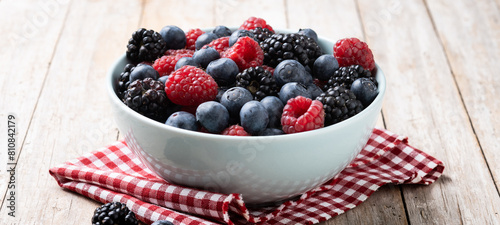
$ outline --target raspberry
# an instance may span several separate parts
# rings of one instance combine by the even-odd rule
[[[187,40],[185,49],[195,50],[195,43],[197,39],[200,35],[204,34],[205,32],[197,28],[195,29],[190,29],[186,34],[186,36]]]
[[[324,127],[324,123],[325,113],[323,108],[323,104],[319,101],[310,99],[302,96],[299,96],[294,98],[289,99],[283,110],[281,121],[283,131],[288,134],[293,133],[302,132],[312,130]]]
[[[194,50],[186,49],[170,49],[166,51],[164,55],[174,55],[185,54],[190,55],[187,57],[192,57],[192,55],[193,55],[195,51]]]
[[[236,43],[222,54],[222,57],[231,59],[238,65],[240,72],[247,68],[252,67],[260,66],[263,64],[264,54],[258,43],[250,37],[240,37]]]
[[[334,55],[338,62],[341,67],[344,67],[352,65],[361,65],[362,67],[371,71],[375,68],[375,64],[372,52],[369,48],[367,44],[363,42],[356,38],[345,38],[337,41],[334,46],[333,51],[334,49]]]
[[[223,135],[236,136],[250,136],[244,129],[244,128],[238,125],[232,125],[224,130],[221,134]]]
[[[204,102],[214,100],[218,92],[218,88],[217,84],[213,78],[201,69],[193,66],[183,66],[183,67],[171,73],[165,85],[165,91],[169,99],[176,104],[186,106],[193,106],[198,105]]]
[[[222,37],[214,40],[212,41],[208,44],[202,47],[202,48],[206,48],[211,47],[218,51],[219,53],[220,54],[221,54],[228,49],[229,49],[229,36],[225,36],[227,37]]]
[[[192,55],[184,53],[185,54],[167,55],[163,56],[155,61],[152,66],[160,75],[160,77],[169,75],[175,70],[175,66],[178,60],[182,58],[183,57],[191,57]]]
[[[273,28],[269,25],[267,23],[264,19],[255,17],[250,17],[238,28],[241,30],[251,30],[258,27],[270,29],[269,30],[272,32],[274,32]]]
[[[272,74],[274,74],[275,68],[265,65],[262,65],[263,68],[268,71]]]
[[[322,89],[328,84],[328,81],[322,81],[318,79],[313,79],[313,82],[314,84]]]

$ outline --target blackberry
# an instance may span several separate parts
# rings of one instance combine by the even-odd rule
[[[123,99],[124,95],[124,93],[127,89],[130,83],[130,74],[135,67],[135,65],[133,64],[126,64],[123,71],[120,75],[118,79],[118,95],[120,99]]]
[[[320,95],[315,99],[323,103],[323,107],[325,111],[325,126],[331,125],[339,122],[349,118],[355,115],[363,110],[363,106],[362,104],[351,91],[341,86],[336,86],[329,89],[325,92]]]
[[[151,78],[146,78],[142,80],[136,80],[131,83],[130,84],[124,94],[123,102],[130,108],[139,113],[147,117],[162,123],[165,122],[168,117],[167,108],[170,103],[168,99],[164,90],[165,88],[164,84],[160,81],[154,80]]]
[[[103,205],[99,207],[94,211],[94,215],[92,218],[92,225],[114,225],[118,224],[123,225],[137,225],[138,221],[134,213],[128,209],[126,205],[119,202],[112,202]]]
[[[359,78],[368,78],[377,86],[378,86],[377,82],[369,70],[364,69],[362,66],[358,65],[350,65],[352,66],[345,67],[341,67],[333,73],[328,82],[323,89],[327,90],[336,86],[343,86],[347,89],[350,89],[351,86],[354,81]]]
[[[166,43],[162,37],[159,33],[152,30],[148,30],[144,28],[140,28],[132,34],[132,38],[128,42],[126,55],[128,59],[136,63],[144,61],[150,62],[156,59],[160,56],[163,55],[166,50]]]
[[[268,38],[274,34],[275,33],[267,28],[257,27],[249,31],[252,32],[254,35],[254,37],[259,44],[262,42],[263,42]]]
[[[312,68],[314,62],[318,57],[322,55],[322,51],[318,44],[312,39],[304,35],[296,33],[283,34],[278,33],[274,34],[261,43],[261,47],[264,52],[264,64],[272,67],[276,67],[281,61],[288,59],[293,59],[299,61],[303,65]]]
[[[274,78],[272,74],[260,66],[255,67],[251,67],[243,71],[236,76],[236,85],[234,86],[246,88],[253,95],[255,100],[260,100],[267,96],[276,96],[279,90]]]

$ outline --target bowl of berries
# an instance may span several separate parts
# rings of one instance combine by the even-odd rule
[[[125,54],[118,58],[108,73],[107,86],[115,121],[128,146],[144,164],[160,177],[171,183],[222,193],[240,193],[247,203],[255,204],[274,202],[291,198],[314,188],[331,179],[346,167],[364,147],[374,127],[382,106],[385,89],[385,79],[381,69],[375,64],[372,53],[367,44],[355,38],[349,38],[333,41],[318,35],[311,29],[290,30],[274,29],[262,19],[251,17],[239,27],[233,28],[218,26],[214,28],[182,30],[178,27],[169,25],[158,32],[142,28],[132,33]]]

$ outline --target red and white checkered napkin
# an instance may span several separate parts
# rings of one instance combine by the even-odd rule
[[[222,222],[230,224],[260,223],[285,224],[314,224],[328,219],[355,207],[364,201],[381,186],[388,183],[396,183],[431,184],[441,175],[444,169],[442,162],[427,154],[408,145],[406,138],[381,129],[374,129],[368,143],[352,163],[337,176],[323,185],[301,195],[298,199],[287,201],[278,206],[261,208],[246,208],[243,195],[235,194],[229,195],[204,191],[171,184],[159,178],[141,164],[139,160],[129,149],[123,141],[116,143],[50,169],[50,173],[62,187],[104,203],[114,201],[125,202],[141,221],[148,223],[162,219],[170,220],[177,224],[213,224]]]

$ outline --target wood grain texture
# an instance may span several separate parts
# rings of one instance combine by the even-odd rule
[[[33,116],[33,121],[26,139],[17,169],[18,194],[17,199],[18,210],[15,218],[4,218],[5,203],[2,208],[2,218],[13,224],[88,224],[95,208],[98,204],[86,198],[62,190],[48,173],[49,168],[115,141],[117,133],[108,105],[104,83],[107,70],[115,59],[124,52],[128,37],[138,24],[141,6],[134,1],[127,2],[133,6],[124,8],[112,1],[76,1],[71,3],[71,8],[68,15],[49,68],[45,84]]]
[[[215,24],[220,25],[224,25],[230,27],[239,27],[247,19],[252,16],[262,18],[274,28],[288,28],[285,13],[285,0],[257,0],[253,1],[239,0],[215,0]]]
[[[500,150],[500,118],[499,114],[500,110],[500,76],[496,75],[500,69],[500,22],[500,7],[493,1],[470,2],[466,1],[455,2],[447,1],[428,1],[429,10],[451,66],[451,70],[455,78],[467,111],[487,162],[496,183],[497,191],[500,187]],[[460,12],[460,18],[453,20],[448,18]]]
[[[410,143],[443,161],[446,167],[444,175],[435,184],[428,186],[404,185],[403,190],[406,206],[411,224],[498,224],[500,201],[481,150],[476,139],[468,117],[439,39],[433,28],[432,20],[428,17],[421,17],[428,11],[423,1],[403,1],[394,3],[390,12],[387,2],[359,0],[360,10],[364,24],[375,20],[380,25],[367,33],[367,39],[377,60],[387,76],[387,92],[383,110],[387,127],[394,132],[409,136]]]
[[[0,33],[5,34],[0,45],[0,68],[3,68],[0,78],[0,126],[5,128],[4,119],[9,111],[18,115],[18,145],[21,149],[17,171],[18,193],[16,218],[8,218],[5,202],[0,206],[0,224],[88,224],[93,211],[100,204],[77,194],[61,189],[48,172],[49,168],[115,141],[118,132],[110,114],[104,84],[105,74],[112,62],[125,51],[125,45],[132,32],[141,27],[159,31],[164,25],[176,25],[185,30],[222,25],[238,27],[250,16],[265,18],[273,27],[295,29],[308,27],[333,40],[345,37],[357,37],[367,41],[374,52],[376,61],[386,73],[388,87],[383,108],[384,120],[379,119],[378,124],[396,133],[409,136],[410,144],[445,162],[445,174],[433,185],[389,185],[383,187],[354,209],[320,224],[500,224],[500,199],[498,191],[500,184],[499,117],[500,59],[500,0],[458,1],[337,0],[268,0],[247,1],[243,0],[173,0],[81,1],[57,0],[33,1],[0,0]],[[0,201],[5,197],[6,176],[2,159],[0,163]],[[4,145],[6,138],[0,138],[0,145]],[[0,157],[6,156],[1,149]]]
[[[215,8],[213,0],[202,1],[194,0],[179,1],[171,0],[164,1],[158,0],[146,0],[145,2],[140,25],[149,29],[153,29],[159,32],[164,26],[171,25],[178,26],[186,32],[190,29],[194,28],[213,27],[214,25],[214,12]]]
[[[33,1],[1,1],[0,6],[0,32],[4,34],[0,46],[0,66],[4,69],[0,77],[0,89],[2,93],[0,97],[0,121],[2,137],[6,137],[7,114],[12,113],[16,114],[17,136],[17,153],[22,152],[22,145],[32,119],[32,115],[37,103],[55,48],[69,5],[56,3],[52,4]],[[0,181],[8,180],[6,171],[7,155],[7,147],[0,150],[0,161],[2,165],[0,169]],[[0,203],[2,203],[7,186],[7,182],[0,182]],[[1,146],[7,146],[7,139],[0,139]]]
[[[355,1],[344,1],[334,0],[336,1],[320,0],[305,1],[297,0],[286,0],[287,10],[287,19],[289,22],[289,27],[296,30],[303,28],[310,28],[316,31],[317,34],[325,37],[333,41],[343,38],[350,37],[356,37],[364,40],[364,34],[363,27],[359,18],[356,3]]]
[[[342,38],[351,37],[356,37],[363,39],[364,31],[358,13],[357,6],[355,1],[337,1],[317,0],[311,1],[289,0],[286,2],[287,8],[287,19],[289,22],[289,28],[297,30],[300,28],[312,28],[320,35],[335,41]],[[367,199],[364,203],[349,211],[321,224],[406,224],[406,219],[403,202],[399,188],[392,186],[383,187]],[[377,126],[383,126],[381,116]]]

